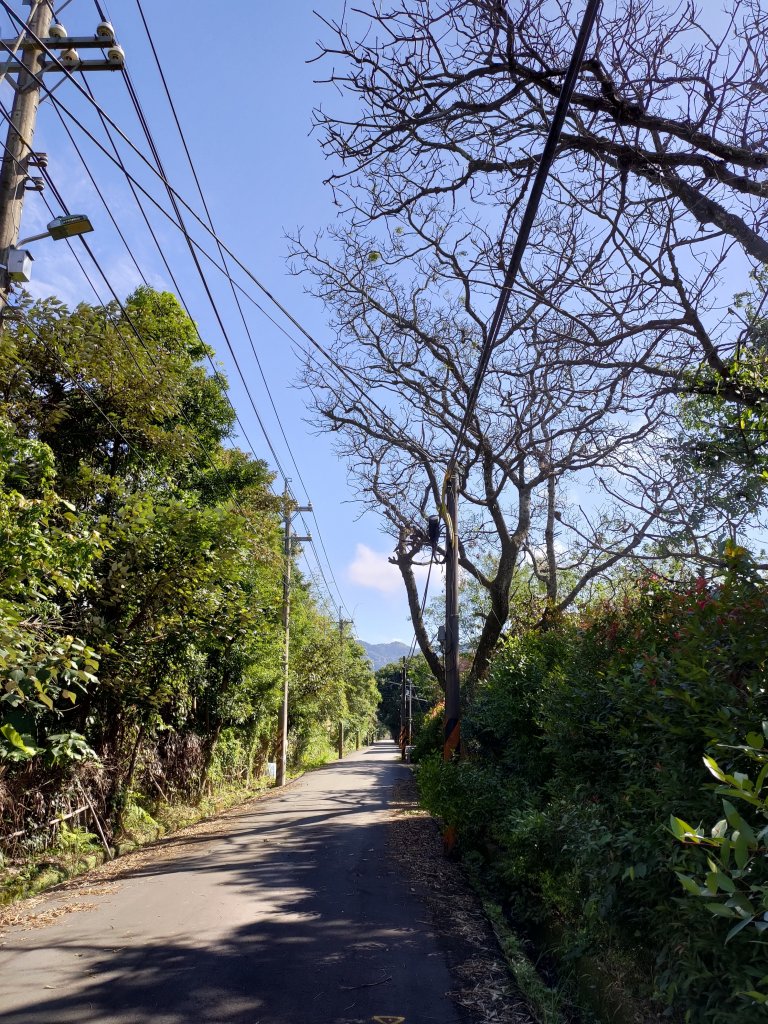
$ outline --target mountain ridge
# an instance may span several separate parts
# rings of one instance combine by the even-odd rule
[[[399,641],[393,641],[386,643],[370,643],[363,640],[360,641],[373,668],[373,672],[408,655],[410,649],[408,645]]]

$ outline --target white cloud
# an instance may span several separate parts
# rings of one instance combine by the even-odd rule
[[[386,552],[378,552],[364,544],[357,543],[355,557],[347,569],[347,578],[353,583],[388,595],[403,594],[402,578],[396,565],[389,562],[390,553]],[[426,578],[427,566],[414,566],[414,571],[417,579]]]

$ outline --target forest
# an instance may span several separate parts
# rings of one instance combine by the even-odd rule
[[[0,821],[4,899],[51,881],[101,851],[108,856],[266,786],[266,766],[277,754],[284,634],[281,617],[283,584],[282,497],[275,494],[267,465],[232,446],[234,416],[221,372],[207,373],[202,360],[211,353],[173,295],[140,288],[120,306],[67,308],[56,300],[23,300],[6,311],[0,353]],[[364,651],[325,611],[298,565],[298,547],[293,557],[288,768],[294,771],[336,755],[340,725],[352,746],[374,726],[378,694]]]

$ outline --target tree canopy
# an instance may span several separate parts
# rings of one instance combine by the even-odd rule
[[[229,731],[243,742],[248,773],[259,771],[276,750],[283,641],[281,618],[283,561],[280,501],[271,490],[272,475],[265,463],[232,447],[233,415],[222,374],[208,375],[201,362],[208,350],[173,295],[140,288],[120,306],[67,308],[54,299],[34,302],[26,298],[8,312],[0,347],[0,649],[0,781],[19,797],[11,806],[0,798],[0,811],[17,830],[42,808],[20,795],[35,781],[44,805],[71,788],[74,765],[83,760],[100,765],[98,803],[115,826],[139,781],[191,797],[202,790],[220,738]],[[295,565],[291,659],[290,754],[295,764],[308,746],[346,720],[350,728],[367,732],[375,718],[376,696],[373,677],[356,643],[340,633]]]

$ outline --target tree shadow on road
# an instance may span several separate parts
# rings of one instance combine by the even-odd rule
[[[379,1014],[403,1015],[409,1024],[458,1024],[464,1018],[447,994],[453,983],[430,922],[411,885],[388,852],[393,821],[382,815],[365,816],[386,806],[394,776],[389,769],[370,785],[370,766],[352,763],[335,766],[354,784],[354,771],[366,773],[366,786],[322,794],[318,810],[291,818],[286,806],[275,800],[232,821],[225,835],[192,837],[173,857],[146,864],[129,874],[139,880],[131,899],[161,898],[163,875],[176,893],[197,884],[224,914],[236,915],[231,928],[208,906],[197,933],[141,941],[116,929],[105,934],[109,919],[120,921],[119,895],[92,913],[77,914],[45,931],[48,949],[39,941],[4,946],[4,973],[10,968],[38,987],[33,1004],[28,995],[0,1007],[0,1019],[8,1024],[285,1024],[357,1024]],[[164,927],[162,907],[150,908],[145,935]],[[48,990],[49,981],[61,986],[66,977],[66,987]],[[54,967],[45,971],[49,950]]]

